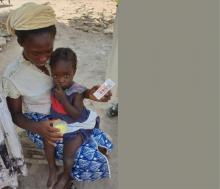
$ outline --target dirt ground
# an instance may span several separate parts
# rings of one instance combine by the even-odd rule
[[[55,47],[70,47],[75,51],[78,57],[78,68],[76,76],[76,81],[88,87],[96,84],[100,84],[104,81],[107,63],[112,47],[112,38],[113,24],[116,10],[115,1],[111,0],[49,0],[47,1],[40,0],[32,2],[43,3],[47,3],[54,8],[58,19],[57,28],[58,31],[55,42]],[[118,189],[118,171],[117,156],[118,152],[117,141],[117,118],[108,118],[106,115],[106,110],[109,105],[110,104],[96,103],[86,100],[86,105],[98,112],[101,118],[101,128],[105,131],[112,137],[114,145],[114,149],[111,155],[110,160],[111,172],[112,178],[91,183],[77,183],[78,189]],[[27,177],[21,177],[19,180],[19,189],[46,189],[47,169],[47,165],[28,164],[29,174]],[[2,51],[0,53],[0,73],[1,75],[6,65],[14,61],[21,54],[21,49],[18,45],[15,38],[13,38],[2,47]],[[26,0],[11,0],[11,5],[8,5],[8,1],[4,0],[0,5],[0,19],[7,15],[9,11],[14,9],[25,2],[31,2]]]

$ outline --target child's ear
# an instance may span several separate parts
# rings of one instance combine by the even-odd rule
[[[76,72],[76,68],[74,68],[73,70],[73,74],[74,76]]]
[[[76,71],[76,69],[73,70],[73,75],[75,75]]]

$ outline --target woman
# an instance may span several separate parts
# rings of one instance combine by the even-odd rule
[[[22,151],[15,128],[15,127],[11,119],[11,116],[8,110],[5,98],[0,94],[0,146],[0,156],[1,154],[0,161],[0,188],[5,188],[3,187],[9,186],[13,188],[15,188],[18,186],[18,182],[17,177],[19,174],[26,175],[27,173],[26,167],[25,165]]]
[[[8,66],[4,73],[3,80],[3,85],[4,91],[7,97],[7,101],[14,123],[20,127],[27,130],[32,141],[37,144],[38,147],[43,147],[43,139],[52,144],[62,139],[62,135],[60,134],[58,129],[51,127],[51,123],[48,117],[51,103],[50,98],[50,91],[52,87],[52,81],[48,60],[53,50],[53,46],[56,33],[55,21],[55,13],[51,7],[44,5],[40,5],[33,3],[27,3],[22,6],[11,13],[7,21],[7,28],[10,33],[16,33],[18,43],[24,49],[19,59],[15,63]],[[87,141],[81,146],[75,159],[75,165],[71,174],[71,176],[80,181],[89,180],[95,180],[108,177],[110,176],[109,164],[107,158],[98,151],[98,146],[104,147],[107,150],[111,150],[112,144],[106,135],[99,129],[94,129],[92,139]],[[94,100],[98,100],[92,95],[99,86],[94,86],[93,88],[85,90],[84,97]],[[58,159],[62,159],[63,143],[59,142],[56,148],[56,156]],[[60,178],[58,178],[60,188],[65,188],[69,184]],[[111,95],[109,92],[101,101],[108,101]],[[51,187],[56,184],[48,181],[47,186]],[[54,181],[56,181],[57,175],[52,175]]]

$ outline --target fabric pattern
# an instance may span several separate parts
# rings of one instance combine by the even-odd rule
[[[17,176],[20,175],[27,175],[27,169],[24,161],[23,152],[21,146],[16,130],[15,126],[12,121],[11,116],[7,107],[6,101],[4,97],[0,95],[0,115],[1,113],[0,120],[0,188],[2,188],[6,186],[17,187],[18,185]]]
[[[110,178],[111,176],[110,170],[109,163],[108,159],[98,150],[98,146],[101,146],[107,149],[108,153],[112,151],[113,145],[110,138],[104,132],[97,128],[94,128],[91,137],[83,143],[76,153],[74,159],[74,165],[72,169],[71,175],[75,180],[80,181],[93,181],[105,178]],[[35,143],[38,148],[43,149],[43,138],[39,135],[35,133],[28,131],[28,135],[31,140]],[[46,120],[51,117],[45,114],[33,113],[26,113],[27,118],[37,122],[42,120]],[[59,141],[56,145],[55,152],[56,159],[61,160],[63,159],[63,142]]]

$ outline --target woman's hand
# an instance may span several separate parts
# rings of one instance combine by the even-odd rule
[[[110,91],[103,96],[99,101],[93,94],[100,86],[101,85],[96,85],[94,86],[90,89],[87,89],[85,96],[87,98],[94,101],[103,102],[108,102],[111,98],[112,94],[111,91]]]
[[[58,141],[63,139],[63,137],[62,133],[59,132],[59,129],[52,127],[53,121],[47,120],[48,121],[43,121],[39,122],[40,126],[39,124],[39,132],[38,132],[42,137],[48,141],[48,143],[53,144],[57,142]]]

